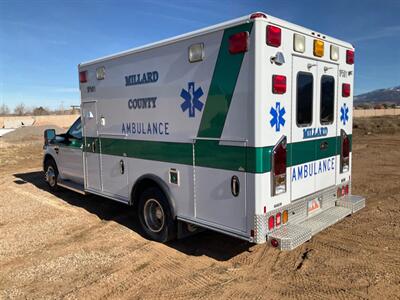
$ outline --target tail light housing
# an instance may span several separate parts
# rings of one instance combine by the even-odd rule
[[[343,83],[342,86],[342,97],[349,97],[350,95],[351,88],[350,84],[346,83]]]
[[[287,176],[286,172],[287,162],[287,139],[284,135],[278,142],[273,149],[272,154],[272,167],[271,174],[272,192],[272,196],[278,195],[286,192],[286,186]]]
[[[79,74],[79,79],[80,83],[86,83],[87,81],[87,71],[80,71]]]
[[[280,75],[273,75],[272,77],[272,81],[273,93],[276,94],[284,94],[286,91],[286,76]]]
[[[341,151],[340,168],[340,172],[343,173],[348,171],[349,170],[349,166],[350,146],[350,141],[349,137],[342,128],[341,133]]]
[[[273,215],[271,215],[268,220],[268,228],[269,230],[273,230],[275,226],[275,219]]]
[[[245,32],[241,32],[234,34],[229,37],[229,52],[232,54],[242,53],[248,51],[248,46],[249,34],[246,30]]]
[[[352,64],[350,65],[354,64],[354,51],[351,50],[347,50],[346,53],[346,63],[348,64]]]
[[[275,26],[269,25],[267,26],[266,35],[266,41],[267,45],[275,47],[279,47],[281,44],[281,28]]]

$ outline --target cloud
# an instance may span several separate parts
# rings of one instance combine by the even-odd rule
[[[366,35],[351,39],[354,42],[361,42],[378,39],[389,37],[394,37],[392,36],[398,37],[400,34],[400,25],[395,25],[397,26],[388,26],[383,28],[379,30]]]

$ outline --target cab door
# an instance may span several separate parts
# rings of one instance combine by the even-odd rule
[[[317,93],[317,105],[316,109],[318,128],[320,129],[321,137],[317,140],[316,147],[316,158],[318,171],[315,172],[316,190],[321,190],[336,184],[336,168],[337,166],[336,157],[337,137],[336,139],[337,116],[334,115],[337,110],[337,95],[338,85],[337,81],[338,71],[338,66],[334,64],[323,62],[318,62],[317,79],[316,85]]]
[[[317,72],[318,66],[317,61],[301,57],[293,56],[292,77],[292,104],[291,141],[288,147],[291,164],[290,178],[291,184],[291,200],[295,200],[315,192],[316,191],[315,178],[311,169],[316,156],[316,151],[314,143],[310,137],[306,134],[308,130],[314,128],[319,124],[315,117],[316,101],[317,96],[315,86],[317,78]]]

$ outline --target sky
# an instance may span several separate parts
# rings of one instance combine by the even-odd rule
[[[0,0],[0,105],[5,104],[12,109],[21,102],[30,107],[42,106],[54,109],[80,104],[77,67],[79,63],[212,25],[257,11],[262,11],[268,14],[352,43],[356,49],[355,78],[355,95],[375,89],[400,86],[400,0],[331,0],[310,1],[280,0],[270,1],[188,0],[184,1],[164,0],[131,1],[125,0],[72,0],[68,1],[46,0]]]

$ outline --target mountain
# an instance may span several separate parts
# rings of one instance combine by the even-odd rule
[[[395,87],[383,89],[379,89],[366,93],[353,97],[356,104],[369,103],[383,103],[400,105],[400,86]]]

